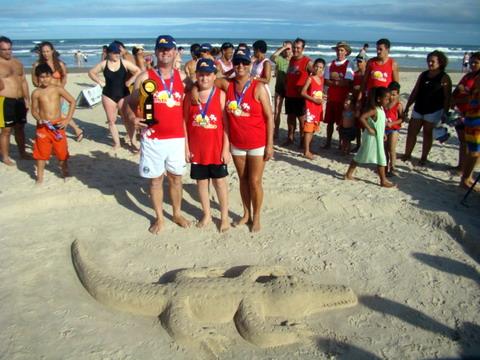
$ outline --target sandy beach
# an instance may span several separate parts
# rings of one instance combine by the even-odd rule
[[[130,282],[151,283],[165,280],[172,272],[187,268],[214,267],[234,269],[248,265],[280,266],[315,283],[347,285],[358,296],[358,305],[344,309],[333,309],[302,320],[312,333],[293,345],[268,348],[254,346],[239,335],[232,320],[221,325],[209,324],[224,346],[217,356],[221,359],[441,359],[480,356],[480,196],[476,193],[470,195],[467,208],[459,203],[466,192],[458,187],[459,177],[448,170],[457,163],[458,142],[453,128],[449,129],[452,136],[445,144],[433,143],[428,167],[418,167],[397,162],[401,177],[394,179],[398,189],[380,189],[374,167],[358,167],[356,182],[341,180],[352,157],[342,157],[336,147],[337,133],[332,149],[323,151],[312,161],[304,159],[298,149],[275,146],[275,159],[267,164],[264,176],[265,197],[261,233],[251,234],[247,227],[233,228],[225,234],[218,233],[219,208],[212,192],[215,223],[205,229],[180,228],[171,222],[172,209],[167,196],[165,208],[167,226],[159,236],[152,236],[147,230],[153,215],[148,194],[148,182],[138,175],[138,156],[125,149],[113,154],[103,108],[100,104],[90,109],[78,109],[73,117],[85,132],[85,140],[77,143],[71,133],[69,141],[71,178],[64,183],[54,157],[47,165],[44,184],[36,187],[34,161],[20,160],[12,138],[11,155],[18,165],[11,168],[0,164],[0,298],[0,359],[193,359],[201,355],[193,348],[176,342],[162,326],[158,316],[142,316],[116,310],[97,301],[85,290],[72,265],[71,244],[76,240],[84,244],[93,263],[106,275]],[[201,212],[196,186],[187,174],[184,178],[183,209],[188,220],[199,220]],[[237,176],[232,162],[229,166],[230,212],[233,221],[240,217],[242,209]],[[69,74],[67,89],[74,96],[92,83],[85,73]],[[405,102],[419,72],[401,72],[402,98]],[[320,134],[314,137],[312,149],[317,150],[324,140],[326,128],[323,124]],[[34,119],[29,115],[26,131],[28,140],[34,139]],[[404,152],[406,131],[404,126],[397,149],[400,154]],[[286,137],[286,116],[282,120],[281,140]],[[413,156],[418,159],[421,149],[420,135]],[[450,74],[454,84],[458,83],[461,73]],[[219,289],[218,296],[226,296],[227,289]],[[125,135],[125,128],[119,123],[120,132]]]

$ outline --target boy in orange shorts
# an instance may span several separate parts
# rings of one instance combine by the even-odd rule
[[[32,103],[31,109],[33,117],[37,120],[37,125],[33,156],[37,164],[37,184],[42,183],[46,161],[49,160],[53,149],[56,156],[59,161],[63,177],[68,177],[68,171],[67,160],[69,156],[66,137],[65,128],[71,120],[76,106],[74,98],[62,87],[51,85],[52,71],[48,64],[41,64],[34,70],[39,82],[39,87],[33,91],[31,99]],[[61,99],[64,98],[69,104],[69,110],[67,116],[62,118],[61,107]]]

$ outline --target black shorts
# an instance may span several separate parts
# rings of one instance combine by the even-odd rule
[[[191,164],[190,177],[195,180],[215,179],[222,178],[228,176],[227,164],[213,164],[207,165],[195,164]]]
[[[287,115],[294,115],[298,117],[303,116],[305,113],[305,99],[300,97],[301,98],[293,97],[286,97],[285,100],[285,111]]]
[[[282,97],[285,97],[286,91],[285,84],[282,82],[278,82],[277,80],[277,83],[275,85],[275,93]]]
[[[23,98],[14,99],[16,98],[8,98],[0,96],[0,128],[8,127],[12,127],[18,124],[26,124],[27,109]]]
[[[339,127],[339,132],[340,138],[346,141],[352,141],[356,138],[357,132],[355,127],[346,128],[340,127]]]

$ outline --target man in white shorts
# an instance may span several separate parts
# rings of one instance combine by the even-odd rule
[[[169,183],[169,189],[173,210],[173,221],[181,227],[188,227],[191,223],[185,219],[181,212],[182,190],[182,176],[186,168],[185,155],[185,131],[183,117],[183,110],[184,88],[187,81],[182,73],[173,67],[177,52],[175,39],[168,35],[162,35],[157,38],[155,46],[155,54],[157,58],[156,67],[145,71],[138,76],[134,86],[134,90],[124,108],[129,119],[138,127],[142,127],[141,154],[139,169],[142,177],[151,179],[150,192],[152,202],[156,215],[156,219],[148,230],[155,235],[162,230],[164,222],[163,211],[163,180],[166,172]],[[153,119],[147,123],[143,117],[137,117],[134,112],[140,103],[141,112],[149,93],[152,103]]]

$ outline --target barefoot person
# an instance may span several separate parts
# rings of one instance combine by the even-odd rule
[[[381,186],[389,188],[395,186],[387,180],[385,171],[387,163],[384,148],[384,137],[386,118],[383,108],[389,103],[389,92],[387,88],[382,87],[372,89],[368,100],[367,111],[360,116],[360,120],[365,129],[362,135],[362,142],[357,154],[351,162],[346,174],[345,175],[345,180],[354,180],[353,175],[358,163],[365,164],[376,164]]]
[[[473,176],[473,172],[478,162],[478,158],[480,157],[480,76],[477,76],[473,85],[473,87],[469,96],[469,100],[468,107],[465,114],[465,118],[464,122],[465,126],[465,139],[467,147],[467,154],[463,170],[460,186],[467,188],[473,186],[474,181]],[[477,185],[474,191],[479,191],[479,186]]]
[[[37,125],[33,156],[37,164],[37,178],[36,182],[39,184],[43,182],[45,163],[51,158],[52,148],[59,161],[62,175],[65,179],[68,175],[68,170],[67,161],[69,156],[65,129],[72,117],[75,110],[75,99],[63,87],[52,84],[53,72],[51,68],[48,64],[41,64],[36,67],[35,72],[38,88],[32,92],[32,115],[37,121]],[[68,113],[64,116],[61,110],[61,102],[63,98],[68,102],[69,108]]]
[[[353,70],[347,57],[351,54],[351,47],[345,42],[341,41],[336,44],[336,46],[332,47],[336,52],[336,59],[327,65],[325,72],[325,85],[328,86],[327,99],[324,122],[327,123],[327,136],[325,145],[322,147],[325,149],[329,149],[331,145],[332,137],[335,125],[339,127],[342,121],[342,114],[344,107],[344,103],[347,96],[351,90],[354,74]]]
[[[186,153],[185,134],[185,126],[183,116],[183,104],[185,81],[179,70],[175,70],[173,66],[176,56],[176,41],[170,35],[162,35],[157,38],[155,46],[156,67],[140,74],[135,83],[134,90],[124,108],[130,120],[140,127],[144,127],[141,142],[141,154],[139,168],[142,177],[151,179],[150,190],[151,199],[156,216],[155,220],[148,230],[155,235],[160,232],[164,226],[163,205],[163,182],[166,172],[173,210],[173,221],[181,227],[188,227],[189,223],[181,213],[182,189],[182,177],[186,166],[185,157]],[[153,124],[147,126],[142,118],[136,117],[135,113],[141,100],[140,89],[146,79],[153,92]]]
[[[228,117],[229,137],[232,156],[240,180],[240,192],[244,212],[242,218],[235,225],[249,224],[252,232],[259,232],[261,227],[260,218],[264,195],[262,182],[265,163],[273,157],[273,118],[270,101],[268,94],[263,83],[251,78],[251,60],[249,48],[239,44],[233,56],[233,63],[235,71],[235,77],[233,81],[228,81],[224,78],[216,80],[216,85],[226,91],[226,108]]]
[[[59,55],[51,42],[45,41],[39,44],[39,60],[32,65],[32,82],[35,87],[39,87],[39,82],[35,72],[36,67],[41,64],[47,64],[52,70],[51,84],[54,85],[65,87],[67,80],[67,69],[65,63],[59,59]],[[74,131],[77,141],[80,142],[83,138],[83,131],[72,118],[68,124]],[[66,116],[68,113],[67,103],[62,99],[61,110],[62,108],[62,115]]]
[[[303,54],[305,46],[305,40],[297,38],[293,43],[293,55],[290,61],[286,76],[286,88],[285,107],[287,115],[288,135],[286,142],[282,145],[286,146],[292,144],[293,145],[297,119],[297,117],[300,125],[300,146],[303,146],[303,132],[305,109],[305,100],[301,95],[301,91],[310,73],[312,72],[313,66],[311,59]]]
[[[119,133],[116,125],[117,115],[119,111],[123,118],[130,142],[133,150],[138,150],[138,145],[135,134],[134,124],[128,121],[122,112],[122,108],[125,97],[129,95],[128,87],[133,84],[140,70],[134,63],[126,60],[121,60],[120,53],[120,47],[116,42],[112,42],[108,47],[108,54],[107,59],[99,63],[89,71],[88,75],[94,81],[103,87],[102,94],[102,102],[107,118],[109,128],[113,141],[113,148],[115,151],[121,148]],[[97,75],[102,72],[106,81],[101,80]],[[133,75],[128,79],[129,72]]]
[[[225,106],[225,92],[214,86],[215,76],[217,69],[213,60],[204,58],[198,60],[196,74],[198,90],[199,104],[192,104],[191,96],[187,95],[184,104],[184,118],[186,123],[188,143],[188,150],[186,156],[186,161],[191,163],[191,178],[197,181],[198,192],[203,211],[203,218],[198,222],[197,227],[206,227],[212,220],[209,195],[209,185],[211,180],[216,191],[220,206],[221,217],[220,232],[226,232],[230,226],[228,215],[228,185],[226,179],[228,175],[227,166],[231,158],[229,146],[227,117],[224,110]]]
[[[274,109],[274,122],[275,126],[274,131],[274,139],[278,139],[280,124],[281,116],[281,112],[285,96],[286,89],[285,88],[286,74],[292,54],[292,41],[284,41],[282,47],[278,49],[270,56],[270,60],[275,64],[275,75],[276,79],[275,86]]]
[[[12,56],[12,42],[8,37],[1,36],[0,39],[0,149],[3,163],[10,166],[14,166],[14,162],[10,159],[9,154],[10,137],[13,129],[17,145],[21,158],[28,158],[25,148],[25,136],[24,129],[26,122],[26,117],[30,100],[28,85],[24,73],[24,68],[20,61]]]
[[[319,58],[314,61],[313,68],[313,73],[307,80],[301,91],[301,95],[305,98],[306,106],[306,111],[303,132],[304,130],[304,156],[311,160],[315,157],[311,151],[310,146],[314,133],[319,131],[321,121],[323,120],[323,104],[324,78],[323,76],[325,64],[325,59]]]
[[[412,152],[416,144],[416,139],[419,132],[423,127],[423,141],[421,158],[418,165],[426,165],[429,152],[432,146],[433,138],[433,130],[441,121],[445,119],[449,109],[452,89],[452,83],[450,77],[445,71],[448,61],[447,56],[442,52],[437,50],[427,54],[427,60],[428,70],[421,73],[414,88],[411,93],[405,107],[405,116],[408,116],[408,112],[411,105],[415,103],[409,124],[403,161],[410,160]]]

